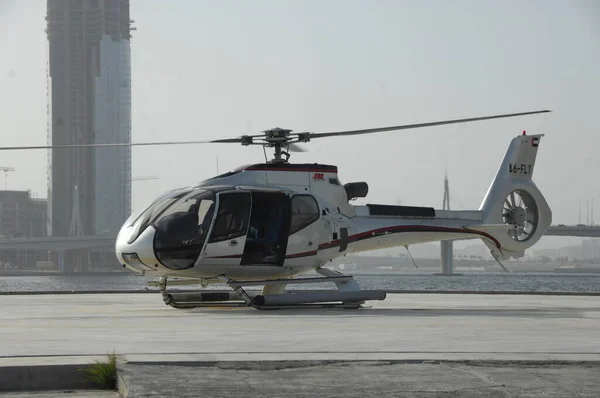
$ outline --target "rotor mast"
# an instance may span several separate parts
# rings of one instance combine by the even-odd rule
[[[310,138],[308,137],[307,133],[292,133],[293,130],[276,127],[271,129],[263,131],[263,134],[250,136],[251,135],[246,135],[239,138],[239,142],[244,146],[253,145],[260,145],[266,148],[273,148],[273,158],[267,162],[269,163],[287,163],[289,159],[290,155],[288,151],[302,152],[304,150],[292,144],[299,142],[308,142]],[[219,140],[216,142],[225,142],[230,140]]]
[[[289,146],[290,136],[292,130],[288,129],[284,129],[277,127],[272,129],[264,131],[266,137],[265,138],[267,145],[274,148],[273,158],[269,163],[287,163],[289,159],[289,153],[282,150],[283,145]],[[285,159],[282,159],[282,155],[286,155]]]

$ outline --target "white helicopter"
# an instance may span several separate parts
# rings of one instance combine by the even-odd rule
[[[165,303],[176,308],[223,305],[246,305],[261,309],[320,305],[357,308],[369,300],[384,300],[385,291],[362,290],[352,277],[323,267],[329,262],[350,253],[436,241],[481,238],[497,261],[522,257],[525,251],[537,242],[552,223],[551,209],[532,179],[537,152],[542,135],[520,135],[512,139],[498,171],[479,209],[471,211],[443,211],[432,208],[376,204],[356,206],[351,203],[353,199],[366,197],[369,189],[366,182],[341,183],[335,165],[289,163],[290,152],[303,150],[295,144],[320,138],[374,133],[544,113],[549,110],[527,112],[360,130],[323,133],[294,133],[289,129],[275,128],[259,134],[230,139],[185,142],[92,144],[75,146],[163,145],[201,143],[234,143],[274,148],[274,157],[268,162],[244,166],[188,187],[172,190],[155,199],[147,208],[125,221],[115,243],[116,256],[122,265],[140,274],[155,275]],[[168,277],[171,285],[223,283],[230,287],[227,291],[205,290],[192,292],[167,290]],[[285,290],[288,284],[334,282],[338,290]],[[74,145],[41,147],[20,147],[11,149],[74,147]],[[313,270],[322,276],[297,278]],[[263,286],[262,290],[243,289],[250,286]]]

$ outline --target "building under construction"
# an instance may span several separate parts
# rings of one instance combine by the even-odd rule
[[[131,116],[130,17],[128,0],[47,0],[47,35],[49,42],[48,87],[48,145],[105,143],[112,142],[131,142]],[[125,219],[129,216],[131,205],[131,147],[56,149],[49,151],[48,166],[48,233],[53,236],[96,235],[106,233],[116,233]]]

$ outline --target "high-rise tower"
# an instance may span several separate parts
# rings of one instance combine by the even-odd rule
[[[450,275],[454,273],[453,264],[453,242],[450,240],[444,240],[440,242],[441,244],[441,252],[442,274],[446,275]],[[444,185],[443,210],[450,210],[449,182],[448,181],[447,170],[445,174]]]
[[[49,44],[48,87],[48,143],[53,145],[62,144],[85,144],[115,142],[131,142],[131,116],[130,17],[128,0],[47,0],[47,32]],[[116,233],[130,212],[131,202],[131,147],[109,148],[55,149],[49,152],[48,167],[49,230],[55,236],[100,234],[105,232]]]
[[[443,204],[442,209],[445,210],[450,210],[450,206],[449,187],[449,183],[448,181],[447,170],[445,174],[444,185],[444,191]]]

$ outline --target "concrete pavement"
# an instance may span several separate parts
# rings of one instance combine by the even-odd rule
[[[559,398],[582,397],[597,398],[600,384],[600,367],[594,366],[567,364],[535,365],[512,363],[398,363],[381,361],[365,362],[319,363],[302,361],[297,363],[249,362],[183,365],[140,364],[128,364],[121,369],[123,396],[136,397],[235,397],[401,397],[427,398],[436,397],[528,397]]]
[[[368,356],[372,359],[513,359],[600,360],[600,297],[574,296],[551,296],[392,294],[383,302],[373,302],[372,307],[357,310],[329,309],[258,311],[251,308],[218,309],[208,308],[177,310],[164,305],[158,294],[86,294],[82,295],[38,295],[0,296],[0,357],[101,355],[113,350],[118,354],[147,355],[158,360],[161,355],[182,354],[202,354],[218,360],[221,355],[234,361],[241,356],[251,360],[254,355],[260,355],[262,359],[292,360],[307,359],[346,359],[353,356]]]
[[[88,391],[74,390],[66,390],[62,391],[38,391],[20,392],[0,393],[0,398],[118,398],[122,395],[114,391],[110,391],[92,390]]]
[[[151,388],[138,391],[142,396],[162,385],[159,395],[179,385],[181,397],[206,389],[230,395],[247,389],[250,395],[263,395],[262,391],[283,395],[336,394],[343,391],[383,396],[400,391],[405,396],[443,396],[448,393],[466,396],[472,391],[484,391],[484,395],[565,396],[583,396],[599,389],[600,337],[600,296],[389,294],[385,302],[372,302],[372,307],[357,310],[329,309],[258,311],[251,308],[202,308],[179,310],[165,306],[158,294],[59,294],[53,295],[0,295],[0,367],[90,363],[92,359],[113,350],[129,362],[121,366],[121,374],[130,389]],[[273,368],[273,361],[285,361],[297,370]],[[532,365],[514,361],[555,361]],[[575,386],[579,395],[564,393]],[[287,379],[296,389],[282,386]],[[506,361],[491,365],[487,361]],[[571,361],[587,361],[581,365]],[[363,389],[366,382],[372,389]]]

